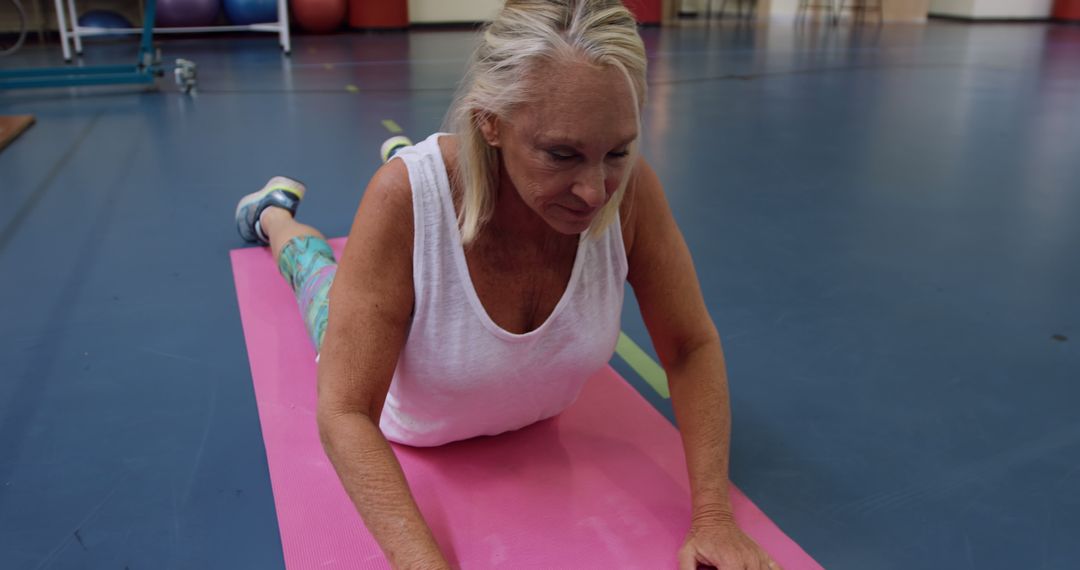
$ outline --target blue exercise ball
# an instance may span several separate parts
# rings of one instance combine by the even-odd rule
[[[193,27],[210,26],[215,24],[220,11],[220,0],[157,0],[156,9],[156,24],[163,27]]]
[[[85,13],[77,19],[80,27],[114,29],[135,27],[126,18],[119,14],[108,10],[92,10]],[[124,34],[106,34],[100,37],[120,36]]]
[[[274,22],[278,20],[277,0],[223,0],[224,10],[229,21],[236,25],[248,25],[258,23]]]

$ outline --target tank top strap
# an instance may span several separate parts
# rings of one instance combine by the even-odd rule
[[[414,228],[413,263],[413,274],[415,297],[414,318],[424,310],[431,288],[447,283],[448,260],[452,260],[453,236],[448,232],[457,230],[449,179],[438,140],[445,133],[435,133],[414,146],[403,148],[394,155],[393,159],[402,159],[408,171],[412,195]]]

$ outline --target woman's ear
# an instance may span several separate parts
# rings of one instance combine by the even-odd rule
[[[500,128],[501,126],[498,117],[489,113],[481,113],[477,112],[476,121],[479,127],[481,134],[488,145],[497,148],[501,146]]]

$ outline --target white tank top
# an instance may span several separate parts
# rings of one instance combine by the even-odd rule
[[[588,239],[582,234],[567,288],[548,319],[536,329],[524,334],[512,334],[495,323],[482,305],[472,283],[463,250],[447,172],[436,133],[416,146],[403,149],[394,156],[406,164],[412,189],[414,220],[413,272],[415,303],[411,326],[388,393],[379,425],[388,440],[414,446],[433,446],[481,435],[497,435],[557,415],[575,401],[587,379],[610,360],[618,339],[627,265],[619,219],[600,236]]]

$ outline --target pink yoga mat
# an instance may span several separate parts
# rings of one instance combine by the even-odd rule
[[[605,368],[589,381],[578,401],[560,416],[508,434],[473,439],[436,448],[394,447],[422,512],[451,563],[462,568],[656,569],[677,568],[676,554],[687,531],[690,518],[689,488],[681,442],[677,430],[611,368]],[[279,275],[267,248],[248,248],[230,252],[287,569],[388,569],[387,561],[350,502],[320,444],[316,424],[316,359],[289,287]],[[739,525],[787,569],[817,569],[821,567],[734,487],[731,492]],[[345,240],[331,241],[339,254]]]

